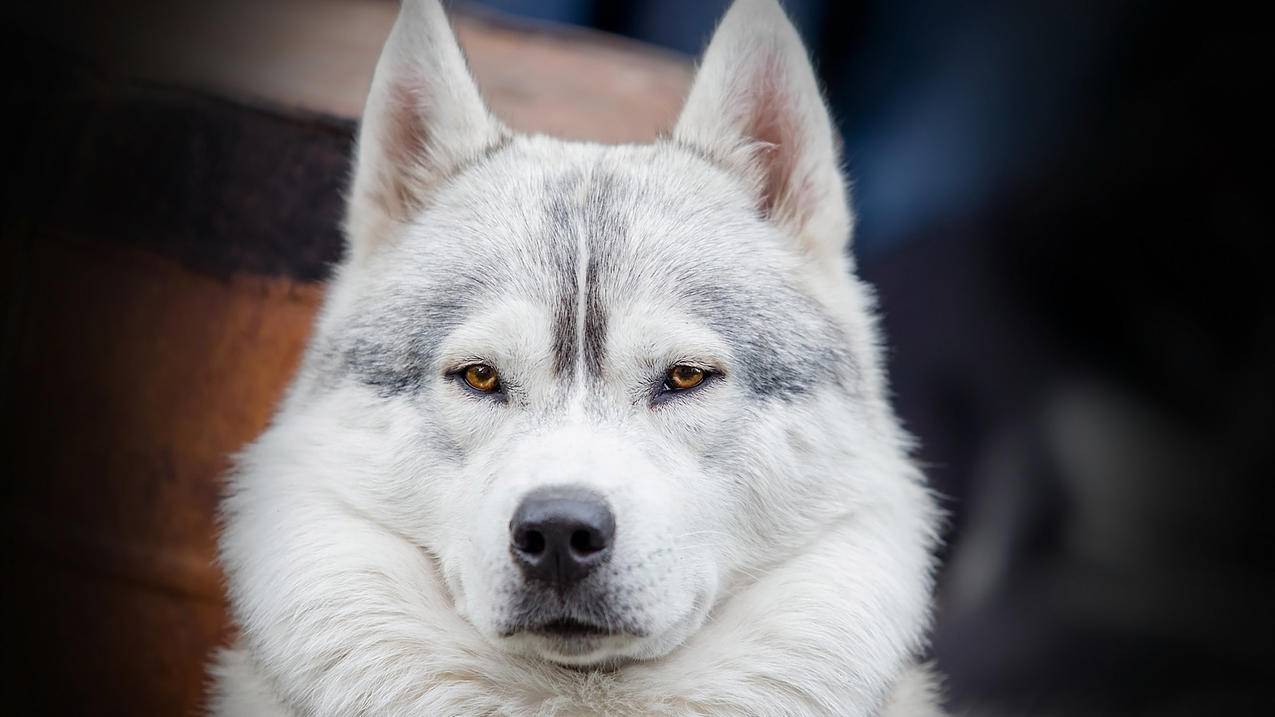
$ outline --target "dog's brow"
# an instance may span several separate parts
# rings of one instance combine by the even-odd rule
[[[554,370],[561,375],[577,370],[595,374],[603,371],[608,319],[600,291],[600,284],[613,246],[624,239],[625,223],[615,208],[615,197],[620,180],[612,174],[595,169],[589,172],[573,172],[547,180],[546,185],[549,244],[560,292],[554,316]]]
[[[586,268],[585,317],[582,340],[583,364],[590,371],[600,375],[604,368],[608,318],[601,292],[601,285],[607,273],[613,248],[624,240],[628,227],[616,207],[616,193],[621,191],[620,181],[614,174],[595,172],[585,198],[586,236],[588,243],[588,259]]]
[[[577,243],[570,199],[579,180],[577,172],[564,175],[546,181],[545,194],[548,198],[546,212],[548,220],[546,241],[557,286],[558,296],[554,313],[553,336],[554,370],[559,376],[568,373],[574,365],[577,348],[577,320],[579,283],[580,279],[576,266]]]
[[[670,293],[682,298],[685,305],[735,348],[740,378],[755,398],[784,400],[807,394],[816,387],[834,385],[853,392],[858,383],[856,363],[847,349],[844,333],[822,305],[776,276],[745,275],[726,267],[668,263],[663,270],[644,275],[665,277]],[[553,344],[555,372],[564,377],[578,373],[601,376],[605,371],[608,323],[607,298],[633,282],[635,267],[664,258],[632,255],[630,218],[622,212],[627,199],[660,202],[661,210],[673,212],[689,211],[678,201],[639,191],[628,178],[594,165],[546,179],[547,246],[556,280]],[[759,280],[768,287],[763,291],[756,285]]]
[[[859,371],[843,330],[818,302],[780,282],[768,283],[764,291],[719,275],[708,282],[702,277],[689,277],[677,283],[677,292],[687,304],[695,306],[698,315],[734,349],[739,374],[751,394],[756,398],[786,400],[801,397],[820,387],[834,386],[852,393],[857,392]]]

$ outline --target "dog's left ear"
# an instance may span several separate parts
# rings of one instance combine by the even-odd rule
[[[752,183],[759,207],[771,220],[801,241],[804,249],[820,259],[834,260],[840,268],[853,226],[844,178],[841,172],[838,141],[807,53],[796,31],[776,0],[736,0],[718,27],[706,51],[685,106],[674,131],[674,138],[707,153]]]

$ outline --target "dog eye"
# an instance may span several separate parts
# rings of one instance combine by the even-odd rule
[[[706,377],[706,370],[697,367],[683,364],[673,366],[668,370],[665,381],[664,388],[669,391],[683,391],[692,389],[702,384]]]
[[[494,368],[485,364],[474,364],[464,369],[462,373],[463,379],[468,386],[483,393],[493,393],[500,388],[499,376]]]

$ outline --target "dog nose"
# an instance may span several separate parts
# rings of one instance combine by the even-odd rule
[[[599,496],[585,489],[573,488],[550,488],[533,491],[525,497],[515,512],[510,524],[512,557],[526,578],[552,585],[558,589],[565,589],[577,583],[596,567],[608,560],[615,533],[614,517],[606,502]]]

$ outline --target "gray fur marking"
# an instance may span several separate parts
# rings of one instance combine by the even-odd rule
[[[548,226],[546,240],[550,245],[553,258],[552,268],[557,278],[559,293],[554,313],[553,338],[554,370],[560,376],[570,375],[575,365],[575,355],[578,350],[577,339],[578,275],[576,269],[577,259],[576,254],[577,240],[575,235],[576,227],[569,198],[580,178],[576,172],[551,179],[546,184]]]
[[[545,179],[544,227],[539,242],[543,251],[546,288],[553,304],[552,345],[554,372],[564,381],[576,380],[577,366],[591,377],[605,373],[609,298],[622,297],[644,268],[661,272],[689,314],[700,317],[734,347],[738,362],[733,374],[756,400],[792,400],[829,385],[854,393],[857,372],[843,332],[819,303],[790,284],[784,276],[747,274],[697,258],[696,252],[658,257],[637,256],[627,236],[633,229],[623,207],[653,205],[691,225],[697,222],[695,203],[654,195],[625,177],[596,164]],[[426,296],[387,288],[345,333],[328,364],[347,371],[386,396],[418,392],[435,357],[436,347],[503,278],[503,268],[475,262],[467,267],[437,266],[430,272],[448,280],[427,283]],[[584,272],[579,267],[581,251],[586,252]],[[428,261],[428,257],[412,255],[411,260]],[[585,311],[582,332],[579,313]]]
[[[599,289],[607,249],[624,241],[626,226],[615,208],[616,176],[595,169],[587,174],[574,172],[546,182],[546,192],[550,199],[547,211],[551,235],[559,253],[565,249],[572,253],[556,262],[561,289],[554,320],[554,340],[555,372],[568,377],[579,363],[577,352],[583,352],[583,366],[587,373],[599,374],[604,370],[607,317]],[[584,285],[579,284],[577,267],[581,258],[577,246],[585,247],[587,262],[583,275]],[[578,330],[579,306],[584,306],[585,313],[582,336]]]

